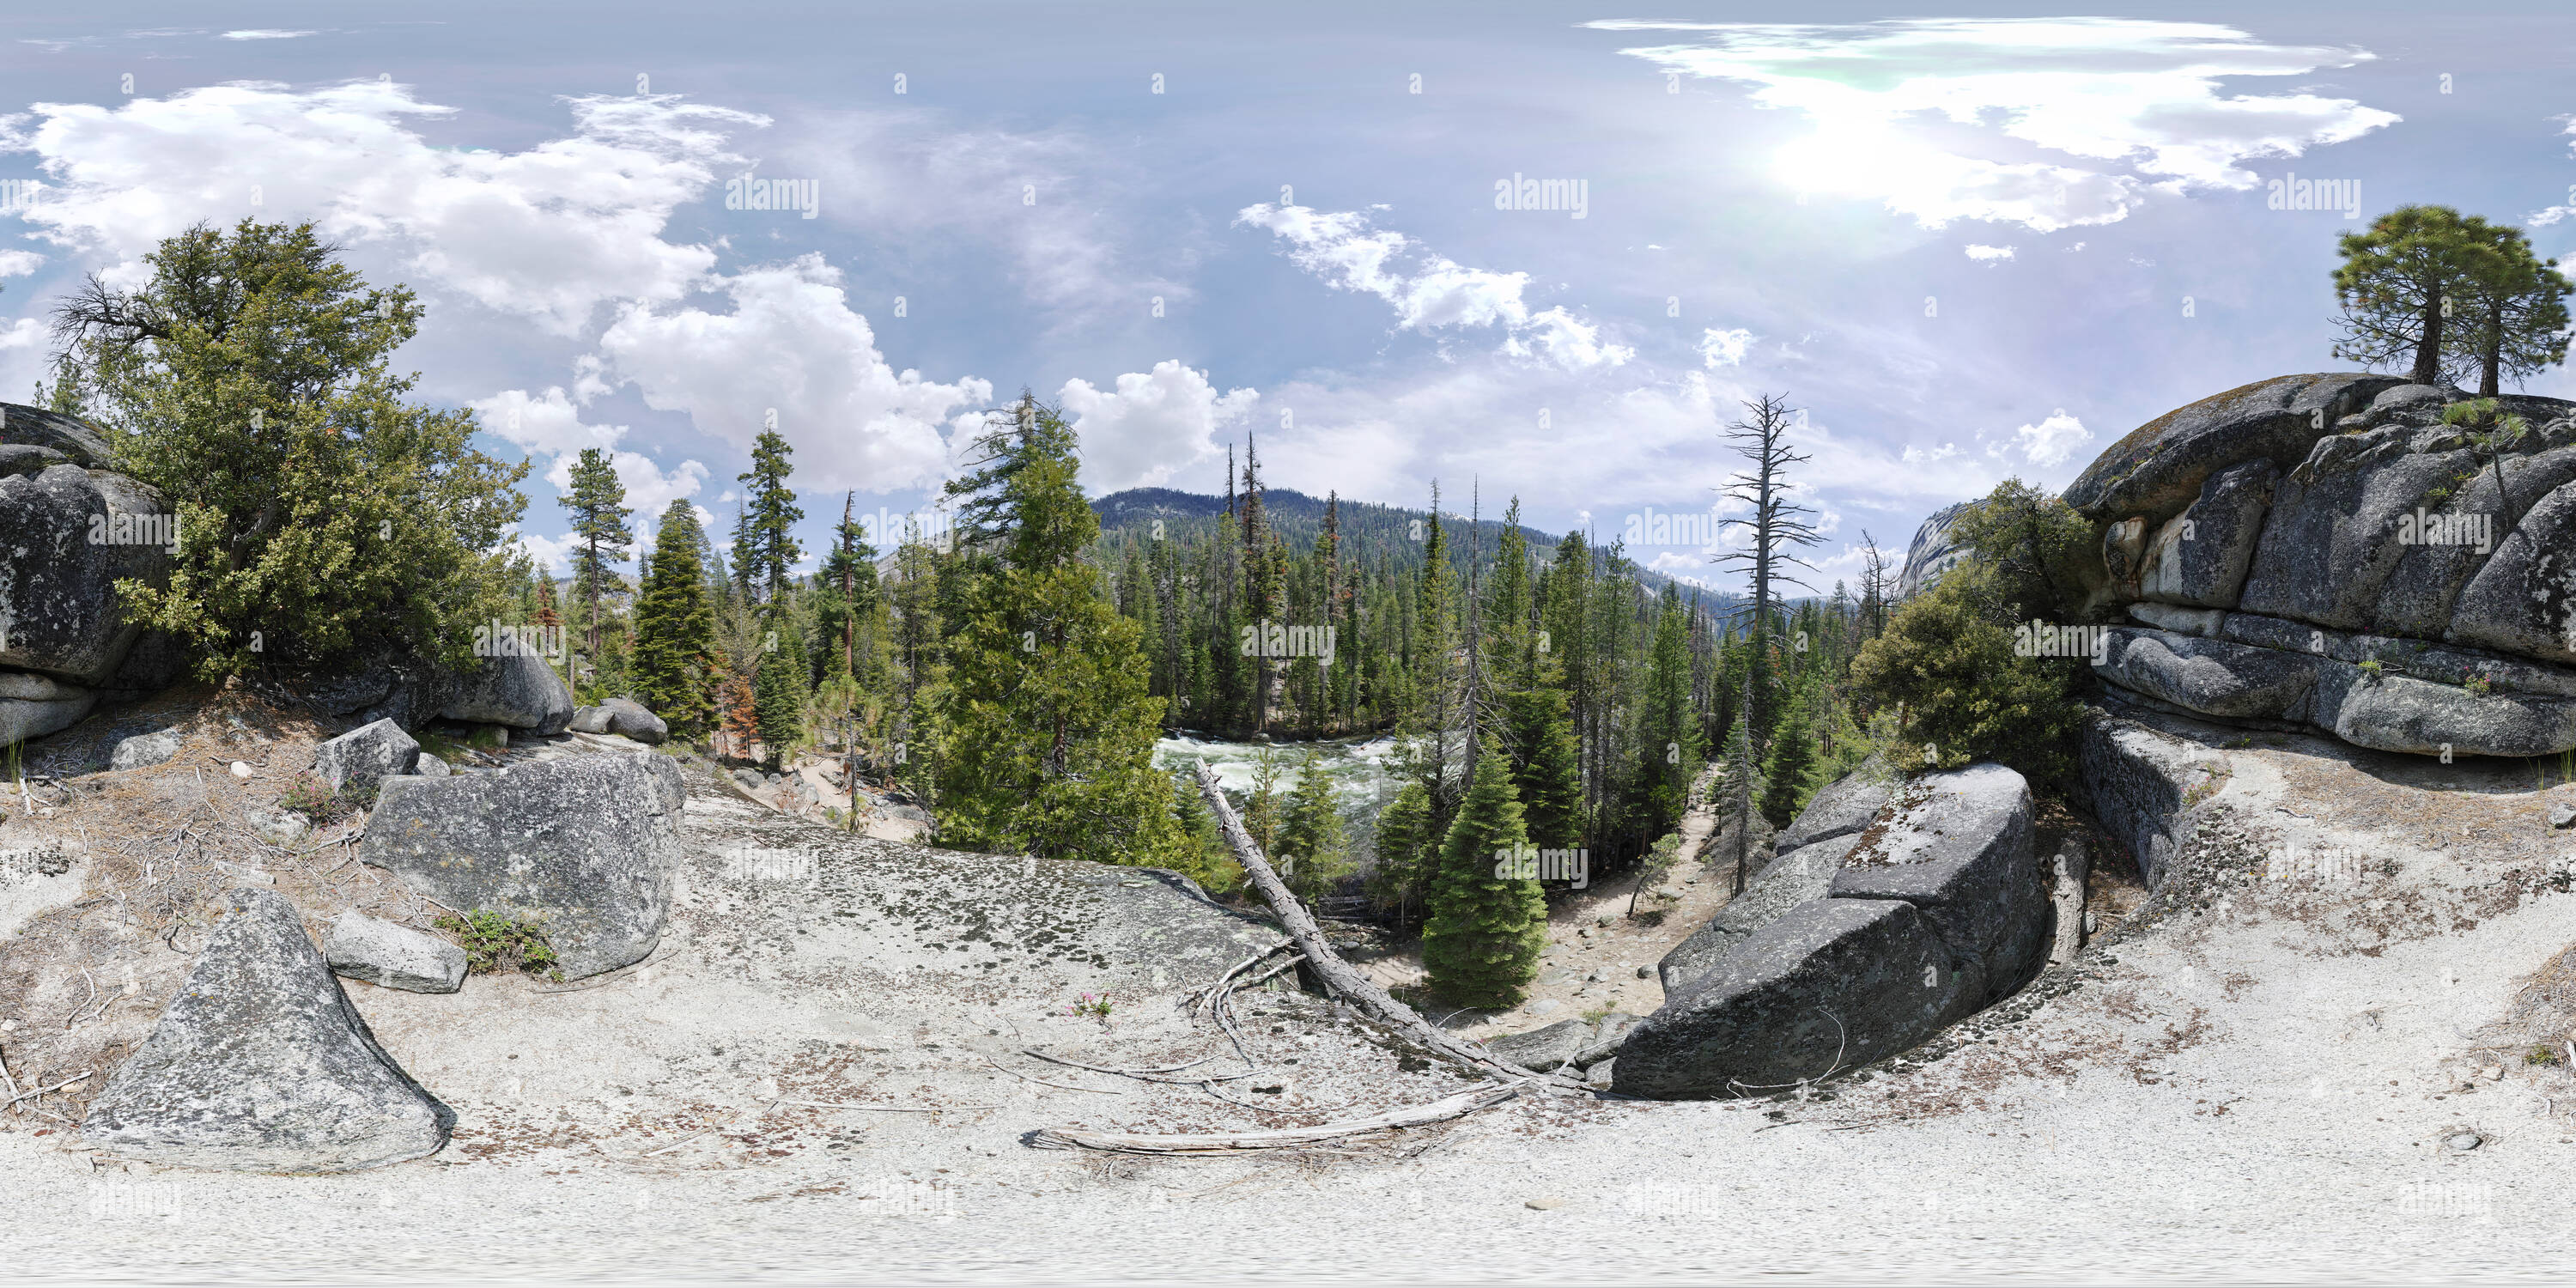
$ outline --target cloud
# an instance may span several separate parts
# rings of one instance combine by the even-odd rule
[[[45,256],[31,252],[14,250],[0,250],[0,277],[29,275],[45,262]]]
[[[2241,77],[2294,77],[2371,60],[2368,51],[2341,47],[2269,45],[2227,25],[2107,18],[1893,20],[1854,25],[1709,24],[1618,20],[1589,23],[1598,30],[1695,32],[1701,42],[1623,50],[1673,72],[1752,85],[1753,103],[1802,113],[1814,131],[1783,148],[1774,162],[1776,176],[1802,192],[1874,199],[1932,229],[1960,218],[2019,224],[2040,232],[2123,219],[2148,190],[2246,189],[2258,182],[2245,161],[2302,156],[2308,148],[2348,141],[2402,119],[2393,113],[2298,89],[2272,94],[2228,93],[2221,81]],[[1973,153],[1957,149],[1961,133],[1978,141]],[[2055,158],[2029,159],[2033,147]]]
[[[1169,483],[1176,473],[1216,454],[1215,430],[1246,417],[1261,397],[1255,389],[1235,388],[1220,396],[1204,374],[1175,359],[1157,363],[1151,372],[1119,375],[1112,391],[1101,390],[1078,378],[1066,382],[1056,399],[1080,437],[1083,483],[1095,494]]]
[[[271,220],[312,218],[325,236],[354,247],[384,246],[410,276],[460,293],[496,311],[532,318],[553,334],[578,335],[607,301],[674,301],[693,289],[715,264],[714,249],[662,240],[672,211],[712,185],[716,166],[740,160],[724,147],[729,130],[767,125],[767,118],[658,96],[570,98],[572,133],[513,152],[433,147],[414,125],[455,116],[455,109],[417,100],[409,87],[368,80],[308,91],[260,81],[218,85],[108,106],[37,103],[27,115],[0,120],[0,151],[32,151],[50,181],[46,200],[22,216],[55,244],[134,263],[161,240],[203,220],[223,224],[254,211]]]
[[[1705,367],[1712,369],[1722,366],[1740,366],[1755,338],[1747,329],[1720,330],[1712,328],[1706,329],[1699,347]]]
[[[611,452],[611,460],[626,494],[624,505],[639,515],[658,516],[674,499],[698,495],[709,476],[709,467],[693,458],[666,472],[648,457],[632,451],[618,450]],[[558,457],[545,477],[562,495],[571,494],[570,457]]]
[[[667,472],[643,453],[616,449],[629,431],[628,427],[583,424],[579,405],[558,385],[533,396],[522,390],[509,390],[470,403],[482,428],[521,448],[533,458],[551,457],[551,464],[543,476],[563,495],[572,492],[571,463],[585,448],[607,449],[626,494],[625,505],[639,514],[656,515],[673,499],[696,495],[710,475],[709,468],[699,460],[686,460]]]
[[[2015,258],[2015,248],[2011,246],[1995,246],[1976,244],[1969,244],[1964,248],[1967,258],[1992,266]]]
[[[2063,463],[2095,436],[2076,418],[2060,408],[2036,424],[2025,424],[2013,431],[2026,457],[2036,466],[2052,467]]]
[[[688,413],[698,429],[747,450],[775,411],[777,427],[797,450],[796,470],[819,491],[849,488],[880,493],[931,483],[943,477],[948,455],[941,428],[970,429],[993,398],[990,382],[970,376],[949,384],[926,380],[916,370],[895,371],[877,348],[868,319],[848,308],[839,270],[811,253],[787,264],[751,269],[716,284],[733,302],[728,314],[687,307],[664,310],[630,305],[602,335],[598,347],[608,373],[637,386],[649,407]]]
[[[2576,185],[2570,185],[2568,203],[2549,207],[2530,215],[2525,222],[2530,226],[2536,227],[2552,225],[2576,215]],[[2571,116],[2564,132],[2576,137],[2576,116]],[[2570,153],[2576,155],[2576,143],[2570,143]]]
[[[250,41],[292,39],[319,34],[311,30],[260,29],[243,29],[223,32],[218,38],[233,41]]]
[[[1471,268],[1436,253],[1402,233],[1373,228],[1369,214],[1357,211],[1323,212],[1301,206],[1264,204],[1242,208],[1236,222],[1267,230],[1287,244],[1289,261],[1336,289],[1380,296],[1395,310],[1398,329],[1428,333],[1436,328],[1501,326],[1507,331],[1502,351],[1516,357],[1549,359],[1569,369],[1622,365],[1635,355],[1632,348],[1602,341],[1598,325],[1579,320],[1561,306],[1534,313],[1523,297],[1531,275]]]
[[[524,550],[549,575],[558,577],[570,575],[572,567],[572,557],[576,543],[573,537],[568,534],[560,539],[521,530],[512,530],[508,539]]]

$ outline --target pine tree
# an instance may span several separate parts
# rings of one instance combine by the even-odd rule
[[[707,732],[715,715],[711,700],[713,656],[713,615],[708,599],[709,589],[699,557],[704,537],[691,502],[675,499],[661,517],[650,567],[636,611],[633,678],[638,700],[666,721],[674,735],[688,739]]]
[[[737,477],[747,485],[745,503],[738,520],[734,556],[736,579],[745,602],[769,603],[778,597],[789,583],[791,566],[802,556],[801,547],[792,534],[793,526],[805,516],[794,504],[796,494],[786,486],[793,449],[776,430],[766,430],[755,439],[751,470]]]
[[[845,495],[844,515],[835,531],[833,548],[821,566],[816,582],[818,641],[824,652],[823,674],[828,681],[849,678],[860,672],[858,662],[860,623],[873,615],[879,590],[875,564],[876,552],[866,541],[863,526],[853,521],[854,492]]]
[[[807,671],[798,631],[793,630],[789,614],[773,604],[770,617],[771,625],[754,679],[756,721],[769,765],[775,770],[803,733],[803,709],[807,697],[806,682]]]
[[[627,587],[610,565],[623,561],[634,540],[626,520],[634,513],[624,505],[625,491],[609,452],[597,447],[584,448],[570,468],[570,489],[558,501],[572,515],[571,533],[576,543],[572,556],[576,596],[585,607],[587,650],[595,664],[602,647],[600,602],[603,596],[622,593]]]
[[[1453,1001],[1475,1007],[1509,1007],[1520,1002],[1546,940],[1546,903],[1537,880],[1497,875],[1498,864],[1528,847],[1521,807],[1508,780],[1508,757],[1491,745],[1479,754],[1475,774],[1443,842],[1421,946],[1432,990]]]
[[[2495,230],[2485,221],[2442,206],[2405,206],[2377,218],[2367,231],[2342,235],[2338,245],[2343,258],[2334,275],[2341,333],[2334,355],[2374,367],[2405,362],[2415,384],[2439,384],[2457,362],[2450,321],[2469,302],[2480,265],[2480,249]]]
[[[1280,853],[1294,859],[1294,877],[1288,882],[1293,893],[1310,904],[1334,890],[1352,869],[1346,832],[1320,750],[1309,749],[1300,765],[1298,783],[1290,794],[1277,840]]]
[[[1775,827],[1786,828],[1815,789],[1814,775],[1818,751],[1811,710],[1812,690],[1791,701],[1774,735],[1765,761],[1761,813]]]
[[[938,807],[943,841],[991,850],[1158,866],[1187,861],[1186,843],[1174,823],[1170,777],[1153,765],[1160,704],[1151,696],[1137,628],[1103,599],[1100,571],[1082,558],[1099,525],[1076,480],[1079,465],[1075,435],[1058,413],[1025,395],[1017,406],[994,417],[972,445],[974,469],[945,490],[965,502],[960,515],[997,538],[999,548],[987,567],[966,562],[972,582],[960,597],[965,619],[950,645],[948,682],[939,699]]]
[[[1392,910],[1399,925],[1410,924],[1426,897],[1431,853],[1429,798],[1420,782],[1405,782],[1379,814],[1374,832],[1374,861],[1368,883],[1371,899],[1377,906]]]

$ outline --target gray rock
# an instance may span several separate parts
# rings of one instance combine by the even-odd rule
[[[330,967],[338,975],[390,988],[419,993],[452,993],[460,990],[467,970],[467,956],[461,947],[440,938],[352,910],[339,915],[324,938],[323,951]]]
[[[1615,1084],[1616,1059],[1604,1060],[1597,1064],[1590,1066],[1585,1076],[1586,1087],[1597,1090],[1612,1090]]]
[[[1894,774],[1881,755],[1873,754],[1852,772],[1819,790],[1787,828],[1781,831],[1774,842],[1774,856],[1785,855],[1813,843],[1859,832],[1866,828],[1885,803],[1896,782]]]
[[[283,846],[290,845],[304,836],[309,829],[306,820],[294,811],[251,806],[244,809],[244,817],[262,839],[272,845]]]
[[[362,801],[371,799],[382,781],[390,777],[413,774],[420,754],[419,745],[390,718],[381,719],[327,741],[316,749],[314,772],[332,791],[352,794]]]
[[[2533,503],[2510,536],[2503,536],[2494,553],[2458,597],[2447,638],[2454,642],[2560,663],[2576,662],[2576,485],[2566,485]]]
[[[2220,634],[2227,614],[2224,610],[2189,608],[2167,604],[2141,601],[2127,605],[2128,614],[2133,618],[2162,630],[2184,635],[2215,637]]]
[[[219,925],[147,1040],[116,1070],[81,1122],[82,1136],[113,1155],[157,1163],[248,1172],[326,1173],[356,1170],[427,1156],[445,1145],[455,1121],[454,1112],[419,1086],[380,1048],[285,899],[268,890],[239,888],[229,895],[232,914]]]
[[[527,653],[511,653],[485,658],[476,672],[460,679],[459,690],[439,711],[441,718],[468,722],[498,724],[548,735],[564,732],[576,712],[570,691],[544,658]]]
[[[31,445],[15,444],[0,444],[0,476],[31,476],[57,465],[73,464],[69,457],[55,449]]]
[[[1486,1050],[1498,1058],[1536,1072],[1550,1072],[1566,1065],[1592,1040],[1593,1026],[1581,1019],[1568,1019],[1534,1030],[1497,1037],[1484,1043]]]
[[[25,405],[0,402],[0,443],[46,451],[73,465],[91,469],[107,469],[111,463],[111,448],[104,430],[84,420]]]
[[[1530,1003],[1523,1009],[1529,1014],[1535,1016],[1542,1016],[1553,1012],[1562,1009],[1563,1004],[1555,999],[1540,999]]]
[[[2113,627],[2104,663],[2096,669],[2103,679],[2196,712],[2226,717],[2294,718],[2315,683],[2315,658],[2218,640],[2129,627]]]
[[[2400,382],[2396,377],[2349,374],[2310,374],[2279,377],[2243,386],[2179,408],[2145,424],[2105,451],[2063,494],[2068,504],[2086,517],[2103,524],[2140,516],[2154,529],[2178,514],[2198,496],[2212,474],[2259,458],[2285,470],[2298,464],[2341,417],[2358,412],[2380,392]]]
[[[2404,540],[2399,520],[2428,505],[2440,510],[2437,490],[2459,486],[2477,463],[2471,453],[2401,454],[2382,461],[2334,465],[2322,455],[2342,439],[2319,444],[2320,456],[2282,479],[2239,604],[2246,611],[2348,630],[2368,628],[2378,616],[2378,604],[2405,555],[2414,547]]]
[[[2482,524],[2483,543],[2418,542],[2404,545],[2397,567],[2380,592],[2373,623],[2373,631],[2385,635],[2439,641],[2451,633],[2464,591],[2510,544],[2517,520],[2528,526],[2528,511],[2576,479],[2576,447],[2502,458],[2502,491],[2495,467],[2477,468],[2440,504],[2425,505],[2427,515],[2468,515]],[[2474,613],[2470,620],[2472,631],[2482,618]],[[2478,453],[2467,453],[2463,459],[2476,461]]]
[[[156,492],[120,475],[59,464],[34,475],[0,478],[0,633],[0,667],[37,671],[93,687],[112,677],[142,629],[125,623],[114,583],[127,577],[157,584],[166,576],[170,556],[162,544],[143,544],[138,538],[157,534],[157,522],[135,529],[133,519],[156,520],[164,508]]]
[[[0,698],[0,746],[11,745],[58,731],[77,723],[96,705],[96,693],[84,692],[77,697],[47,701],[10,698]]]
[[[1909,1049],[1949,1019],[1960,1004],[1963,986],[1941,938],[1912,904],[1889,899],[1827,898],[1805,902],[1761,931],[1632,1030],[1614,1063],[1612,1086],[1619,1093],[1658,1099],[1695,1099],[1758,1093],[1814,1080]]]
[[[1974,551],[1960,544],[1955,535],[1957,524],[1972,504],[1962,502],[1943,508],[1926,519],[1912,539],[1899,578],[1898,597],[1906,599],[1933,588],[1948,569],[1973,556]]]
[[[434,778],[445,778],[453,772],[451,767],[445,760],[424,751],[417,758],[413,772],[422,776]]]
[[[2254,555],[2279,471],[2269,459],[2259,458],[2213,473],[2190,506],[2163,526],[2146,554],[2138,590],[2146,598],[2178,605],[2211,608],[2234,608]]]
[[[2312,720],[2346,742],[2379,750],[2432,755],[2541,756],[2576,748],[2576,700],[2503,693],[2476,694],[2464,689],[2386,673],[2374,678],[2358,666],[2328,660],[2317,664],[2318,683]]]
[[[624,698],[612,698],[602,704],[609,717],[606,731],[649,745],[658,745],[668,738],[668,730],[665,722],[640,704]]]
[[[677,828],[686,793],[678,766],[660,754],[640,752],[575,756],[512,765],[501,773],[389,779],[359,851],[362,861],[397,873],[412,887],[450,909],[500,911],[542,925],[568,980],[593,975],[643,960],[658,941],[683,851]]]
[[[2133,855],[2150,890],[2159,887],[2183,841],[2194,828],[2198,809],[2227,779],[2223,760],[2201,747],[2165,736],[2130,720],[2100,717],[2088,721],[2078,741],[2079,778],[2097,821]]]
[[[1614,1012],[1605,1016],[1594,1032],[1591,1043],[1576,1053],[1571,1062],[1577,1068],[1589,1068],[1614,1056],[1643,1017],[1621,1012]]]
[[[2143,574],[2148,533],[2144,517],[2134,517],[2106,525],[2102,553],[2105,571],[2114,587],[2122,594],[2133,598],[2139,591],[2140,578]]]
[[[604,706],[585,706],[579,708],[567,726],[568,731],[596,735],[609,733],[610,714]]]
[[[1983,1005],[2015,989],[2037,966],[2046,946],[2048,903],[2034,852],[2034,805],[2023,776],[2003,766],[1983,762],[1960,770],[1922,775],[1906,784],[1885,827],[1874,828],[1846,859],[1829,887],[1835,899],[1901,900],[1914,905],[1948,948],[1953,965],[1968,976],[1968,1005]]]
[[[160,765],[172,759],[179,750],[181,739],[178,731],[167,729],[128,737],[118,741],[111,754],[110,769],[119,771]]]
[[[1675,993],[1713,970],[1722,959],[1759,931],[1809,900],[1826,897],[1847,853],[1860,841],[1857,832],[1809,845],[1775,860],[1749,886],[1662,958],[1657,969],[1666,994]]]
[[[2371,401],[2369,409],[2374,412],[2386,412],[2413,409],[2427,409],[2437,412],[2451,399],[2449,393],[2441,387],[2411,383],[2396,385],[2381,392]]]
[[[2576,803],[2562,802],[2551,807],[2549,818],[2550,826],[2555,829],[2565,829],[2576,826]]]

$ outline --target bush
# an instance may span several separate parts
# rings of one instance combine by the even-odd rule
[[[522,922],[502,912],[478,909],[459,917],[451,915],[435,919],[435,927],[454,936],[467,953],[469,973],[492,973],[511,968],[560,981],[558,956],[551,948],[542,927],[533,922]]]
[[[1853,682],[1877,707],[1900,714],[1889,758],[1902,771],[1955,768],[1984,759],[2000,762],[2024,774],[2038,788],[2064,789],[2074,776],[2074,746],[2091,677],[2081,658],[2015,656],[2013,627],[2034,618],[2070,624],[2084,591],[2075,570],[2091,529],[2061,501],[2012,479],[1960,519],[1958,533],[1977,553],[1945,574],[1932,590],[1907,601],[1853,661]]]
[[[290,781],[280,799],[280,807],[305,814],[316,824],[328,823],[345,816],[364,804],[353,793],[335,790],[315,773],[307,770]]]

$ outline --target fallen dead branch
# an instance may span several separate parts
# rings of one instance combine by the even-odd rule
[[[31,1100],[58,1091],[63,1088],[90,1078],[95,1071],[85,1071],[51,1086],[16,1094],[4,1107],[14,1106],[20,1102]]]
[[[1499,1077],[1566,1090],[1584,1090],[1583,1083],[1556,1075],[1537,1073],[1502,1060],[1431,1025],[1337,956],[1326,941],[1317,925],[1265,861],[1203,760],[1196,761],[1196,775],[1202,794],[1215,815],[1233,853],[1300,950],[1328,988],[1435,1055]]]
[[[1052,1082],[1028,1076],[1001,1064],[989,1055],[985,1055],[986,1062],[999,1071],[1028,1083],[1060,1089],[1097,1094],[1125,1095],[1124,1089],[1097,1089]]]
[[[773,1103],[788,1105],[830,1109],[842,1109],[873,1112],[920,1113],[938,1113],[1001,1109],[1000,1105],[981,1104],[946,1106],[892,1106],[798,1100],[781,1100]]]
[[[1048,1148],[1073,1148],[1168,1156],[1225,1156],[1241,1152],[1320,1145],[1360,1136],[1412,1129],[1452,1120],[1516,1097],[1526,1084],[1518,1082],[1480,1087],[1425,1105],[1392,1110],[1370,1117],[1308,1127],[1234,1133],[1155,1135],[1064,1129],[1044,1129],[1032,1134],[1031,1145]]]

